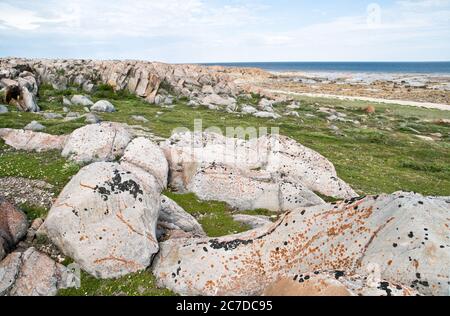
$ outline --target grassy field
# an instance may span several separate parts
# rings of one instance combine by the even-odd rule
[[[438,119],[450,119],[450,112],[393,105],[374,104],[377,113],[369,115],[363,111],[370,103],[355,101],[346,101],[300,97],[301,107],[298,111],[299,117],[284,117],[278,120],[259,119],[248,115],[188,107],[186,100],[178,100],[173,108],[163,108],[151,105],[126,93],[116,94],[106,85],[90,96],[93,100],[108,99],[115,105],[117,112],[98,114],[104,121],[114,121],[143,126],[149,129],[157,136],[168,137],[176,127],[193,128],[194,119],[202,119],[204,129],[215,125],[225,131],[225,127],[278,127],[282,134],[290,137],[324,155],[335,165],[339,176],[353,187],[360,195],[390,193],[401,190],[418,192],[425,195],[439,195],[450,196],[450,126],[432,122]],[[62,159],[57,152],[39,153],[27,153],[13,150],[0,141],[0,177],[13,176],[45,180],[55,186],[56,194],[81,167]],[[165,192],[190,213],[197,217],[209,236],[214,237],[247,230],[248,228],[232,220],[232,210],[224,203],[199,201],[193,194],[179,195],[172,192]],[[156,289],[152,273],[145,272],[117,280],[99,281],[83,273],[81,289],[61,291],[60,295],[171,295],[169,291]],[[38,114],[17,112],[9,106],[10,113],[0,115],[0,127],[22,128],[34,119],[47,127],[46,132],[53,134],[66,134],[84,125],[84,118],[68,122],[60,120],[47,120]],[[47,86],[42,86],[40,92],[39,104],[43,111],[63,114],[62,97],[78,93],[76,88],[63,91],[56,91]],[[333,108],[346,116],[347,122],[327,122],[327,114],[318,111],[319,107]],[[441,134],[440,141],[424,141],[416,136],[435,136]],[[240,99],[239,104],[256,104],[259,96],[253,96],[251,100]],[[135,122],[131,115],[140,115],[148,119],[149,123]],[[46,213],[41,210],[35,210],[31,207],[27,212],[32,215]],[[280,113],[287,111],[286,105],[278,105],[276,111]],[[70,111],[84,113],[83,107],[71,107]],[[253,214],[267,214],[265,210],[256,210]]]

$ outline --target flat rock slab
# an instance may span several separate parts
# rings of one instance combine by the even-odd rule
[[[214,239],[189,239],[163,242],[160,246],[161,250],[153,263],[153,270],[159,284],[183,295],[260,295],[268,285],[283,277],[319,271],[336,270],[363,275],[375,270],[380,279],[410,287],[425,295],[447,295],[450,263],[450,241],[448,212],[450,208],[450,201],[445,198],[424,197],[416,194],[399,193],[392,195],[376,196],[349,200],[341,203],[310,207],[287,213],[273,225],[237,235]]]
[[[141,169],[130,165],[125,168],[117,163],[97,162],[82,169],[72,179],[64,189],[52,207],[42,229],[52,241],[63,253],[72,258],[87,272],[98,278],[113,278],[143,270],[148,267],[154,254],[158,251],[158,244],[156,240],[155,231],[160,205],[160,188],[153,176]]]
[[[13,129],[4,128],[0,130],[0,137],[4,140],[6,144],[18,150],[32,151],[41,152],[53,150],[62,150],[66,141],[67,136],[63,135],[59,136],[38,132],[29,131]]]

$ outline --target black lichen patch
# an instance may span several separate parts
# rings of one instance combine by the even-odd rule
[[[123,192],[127,192],[135,198],[133,199],[138,199],[138,195],[143,195],[143,192],[140,186],[133,180],[129,180],[123,181],[121,173],[117,170],[114,170],[114,175],[111,181],[105,182],[104,186],[97,186],[94,188],[94,192],[98,192],[102,197],[104,201],[107,201],[109,196],[112,194],[118,194]],[[142,201],[142,198],[139,198],[139,201]]]
[[[345,272],[343,271],[335,271],[335,277],[338,281],[338,279],[345,276]]]
[[[234,250],[240,246],[241,245],[245,245],[252,244],[254,240],[244,240],[238,239],[230,241],[225,242],[220,242],[216,239],[214,240],[210,240],[210,247],[214,249],[224,249],[225,251],[229,251]]]
[[[388,287],[390,286],[389,282],[380,282],[380,286],[377,288],[384,291],[387,293],[387,296],[392,296],[392,290]]]

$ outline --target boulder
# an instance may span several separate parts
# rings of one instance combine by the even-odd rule
[[[33,248],[30,248],[23,253],[16,252],[11,254],[4,260],[0,264],[0,296],[4,295],[15,296],[56,296],[58,289],[64,289],[76,286],[76,276],[67,268],[62,265],[55,262],[47,256],[39,252]]]
[[[236,100],[234,98],[230,97],[224,98],[220,96],[217,94],[211,94],[204,97],[201,101],[201,103],[206,106],[212,105],[217,106],[223,106],[227,107],[232,106],[236,104]]]
[[[101,100],[97,102],[90,108],[91,111],[98,112],[110,112],[108,113],[114,112],[116,111],[114,105],[112,104],[108,101],[104,100]]]
[[[90,124],[96,124],[100,122],[101,122],[101,120],[98,116],[93,113],[90,113],[85,116],[85,123]]]
[[[253,114],[258,112],[258,110],[252,106],[244,106],[242,109],[242,113],[249,114]]]
[[[271,226],[232,236],[217,238],[170,240],[160,244],[160,251],[153,264],[153,271],[159,284],[183,295],[260,295],[271,284],[282,278],[319,271],[338,271],[365,276],[373,276],[374,280],[385,280],[390,283],[410,287],[424,295],[448,295],[448,287],[450,258],[448,228],[450,224],[448,214],[450,202],[449,198],[424,197],[417,194],[397,193],[392,195],[372,196],[360,199],[354,199],[334,204],[322,205],[286,213],[280,220]]]
[[[370,282],[368,278],[357,275],[349,275],[342,271],[326,272],[316,271],[311,273],[299,274],[289,278],[284,277],[268,286],[265,290],[263,296],[303,296],[326,296],[330,297],[341,296],[416,296],[420,293],[410,288],[399,284],[392,283],[385,281]]]
[[[63,97],[63,106],[68,107],[72,106],[73,105],[71,101],[67,97]]]
[[[79,163],[87,163],[97,161],[112,161],[121,156],[129,142],[131,141],[131,136],[127,129],[123,125],[118,123],[104,122],[104,123],[88,125],[76,130],[70,134],[64,147],[62,153],[63,156]]]
[[[10,203],[0,197],[0,260],[2,260],[16,245],[21,239],[25,237],[28,228],[28,224],[26,215],[20,210]]]
[[[1,105],[0,103],[0,114],[8,113],[9,112],[7,107],[5,105]]]
[[[66,141],[67,136],[63,135],[59,136],[38,132],[29,131],[12,129],[0,129],[0,137],[4,140],[6,144],[18,150],[32,151],[41,152],[52,150],[62,150]]]
[[[90,107],[91,106],[95,104],[87,97],[82,95],[74,95],[70,100],[73,105],[77,105]],[[68,106],[68,104],[66,104],[64,105]]]
[[[167,160],[161,148],[148,139],[143,137],[140,137],[133,140],[127,147],[121,160],[121,164],[130,163],[144,170],[154,176],[162,190],[167,187],[169,169]]]
[[[282,117],[278,114],[271,112],[267,112],[261,111],[253,114],[254,117],[261,118],[265,118],[278,119]]]
[[[46,119],[54,120],[57,119],[62,119],[63,117],[63,115],[54,113],[43,113],[43,117]]]
[[[131,118],[136,121],[138,122],[147,123],[150,121],[143,116],[133,115],[132,114]]]
[[[168,230],[180,230],[198,237],[202,237],[207,236],[202,227],[194,217],[188,213],[175,202],[166,196],[162,195],[161,198],[161,207],[159,215],[158,224]]]
[[[32,121],[24,127],[24,130],[34,131],[36,132],[45,130],[45,126],[36,121]]]
[[[155,231],[160,205],[160,189],[154,177],[138,167],[124,167],[117,163],[99,162],[84,167],[66,186],[52,207],[42,228],[55,245],[65,254],[76,261],[85,271],[98,278],[114,278],[146,269],[149,265],[153,256],[158,250],[158,243],[155,235]]]

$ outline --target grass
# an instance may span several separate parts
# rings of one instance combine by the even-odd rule
[[[81,273],[81,286],[79,289],[73,288],[61,290],[58,291],[58,296],[172,296],[176,294],[166,289],[159,289],[156,285],[156,280],[150,271],[145,271],[128,275],[117,279],[103,280],[94,278],[83,271]]]
[[[206,233],[210,237],[218,237],[243,232],[251,229],[248,226],[234,221],[232,217],[232,209],[225,203],[212,201],[200,201],[195,194],[191,193],[187,194],[179,194],[168,191],[164,194],[179,204],[182,208],[195,217],[196,217]]]
[[[49,211],[45,208],[27,204],[28,203],[25,203],[20,205],[20,209],[26,214],[28,219],[31,221],[32,221],[38,218],[44,218],[47,216],[48,212]]]

